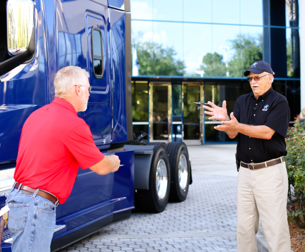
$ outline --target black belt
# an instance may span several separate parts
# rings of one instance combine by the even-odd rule
[[[38,193],[36,194],[38,195],[49,200],[54,203],[56,207],[58,206],[59,202],[56,196],[55,196],[48,192],[44,191],[40,189],[38,189]],[[27,191],[25,192],[35,193],[35,192],[37,189],[34,189],[30,187],[23,185],[21,185],[20,190]],[[15,189],[18,189],[20,185],[20,184],[16,182],[14,186]]]
[[[279,164],[285,161],[285,157],[282,157],[268,161],[259,163],[245,163],[242,161],[240,162],[240,166],[245,168],[252,169],[258,169],[265,168]]]

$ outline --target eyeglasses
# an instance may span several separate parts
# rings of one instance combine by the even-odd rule
[[[73,86],[79,86],[87,88],[86,87],[88,88],[88,92],[89,92],[93,89],[92,88],[91,86],[86,86],[77,84]]]
[[[259,82],[261,78],[265,77],[266,76],[270,75],[271,74],[267,74],[262,76],[258,76],[248,77],[247,79],[249,82],[250,84],[253,79],[255,82]]]

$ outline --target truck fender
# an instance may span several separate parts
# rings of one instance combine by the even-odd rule
[[[154,145],[124,145],[124,150],[133,150],[134,152],[134,186],[135,190],[139,189],[140,190],[149,190],[149,180],[150,170],[153,153]]]

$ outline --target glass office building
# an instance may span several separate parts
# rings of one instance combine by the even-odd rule
[[[243,73],[254,62],[258,60],[264,60],[270,63],[275,73],[273,87],[277,91],[287,97],[291,111],[291,122],[300,110],[300,61],[299,38],[299,0],[141,0],[131,0],[132,60],[132,89],[133,123],[134,133],[138,135],[140,131],[149,132],[149,141],[183,141],[190,144],[225,143],[231,141],[225,133],[216,131],[213,127],[219,122],[206,120],[202,108],[198,108],[195,102],[204,102],[211,101],[219,105],[226,99],[229,114],[233,109],[235,100],[241,95],[252,91]]]

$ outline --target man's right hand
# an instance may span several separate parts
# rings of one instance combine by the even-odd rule
[[[114,164],[113,168],[111,172],[115,172],[119,169],[120,165],[120,160],[118,156],[116,155],[111,155],[106,157],[112,158],[113,164]]]
[[[210,105],[211,106],[203,105],[204,110],[205,109],[204,113],[211,116],[211,117],[207,118],[210,120],[227,121],[231,119],[228,117],[226,105],[226,101],[224,100],[222,104],[222,107],[220,107],[209,101],[208,100],[208,105]]]
[[[90,169],[100,175],[105,175],[112,172],[116,172],[119,169],[120,165],[120,160],[118,156],[116,155],[107,155],[105,156],[104,156],[103,160],[96,164],[90,167]]]

